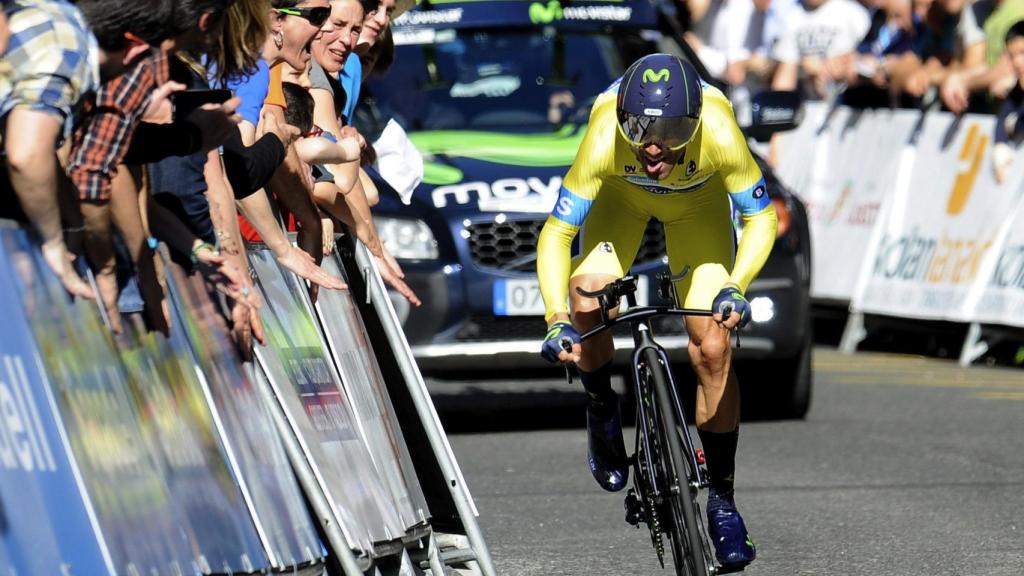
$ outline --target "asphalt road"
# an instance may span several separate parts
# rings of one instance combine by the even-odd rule
[[[738,502],[759,549],[759,559],[744,572],[751,575],[1001,575],[1024,576],[1024,371],[1008,369],[960,368],[948,361],[874,354],[842,355],[831,349],[816,350],[814,402],[807,421],[747,422],[741,426],[737,476]],[[623,522],[622,494],[605,494],[594,483],[585,464],[585,436],[579,404],[517,412],[511,424],[538,423],[539,429],[501,432],[479,431],[452,434],[451,441],[481,513],[480,522],[500,575],[512,576],[670,574],[659,567],[645,528],[634,529]],[[492,422],[494,428],[510,425],[503,413],[475,407],[472,418],[465,408],[477,405],[481,394],[467,394],[468,387],[431,383],[450,428],[463,421]],[[541,403],[548,397],[566,400],[565,384],[536,382],[531,386],[553,392],[533,399],[507,394],[490,395],[486,404]],[[505,383],[505,391],[523,384]]]

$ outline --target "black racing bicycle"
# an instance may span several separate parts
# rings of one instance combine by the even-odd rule
[[[673,379],[666,351],[654,340],[650,320],[662,316],[712,316],[712,311],[679,308],[675,306],[653,306],[637,307],[635,293],[637,289],[636,276],[625,276],[597,291],[589,292],[576,288],[579,295],[599,299],[602,323],[580,337],[583,341],[623,323],[630,326],[634,342],[631,373],[636,402],[636,435],[634,453],[629,459],[633,470],[633,485],[627,492],[625,500],[626,522],[637,527],[646,523],[661,566],[665,566],[664,538],[668,538],[677,576],[714,576],[733,571],[716,566],[697,495],[709,486],[703,451],[696,447],[691,437],[679,392]],[[659,275],[659,293],[675,302],[674,282],[684,274],[678,277]],[[616,317],[610,317],[611,311],[618,309],[624,296],[629,307]]]

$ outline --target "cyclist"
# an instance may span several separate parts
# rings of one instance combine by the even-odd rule
[[[715,310],[714,317],[687,317],[688,353],[698,377],[696,424],[705,452],[710,482],[707,510],[709,529],[720,565],[736,568],[750,563],[757,553],[732,498],[739,416],[739,390],[731,364],[730,332],[750,320],[750,307],[743,293],[762,267],[774,243],[777,223],[762,174],[752,157],[725,95],[701,80],[692,65],[671,54],[651,54],[638,60],[594,102],[587,131],[538,243],[538,278],[545,304],[548,329],[541,353],[549,362],[576,363],[589,401],[587,409],[589,462],[593,476],[605,490],[616,491],[627,485],[628,469],[616,394],[610,387],[612,336],[606,332],[581,345],[579,335],[601,322],[597,301],[577,295],[575,287],[596,291],[629,270],[650,217],[664,224],[670,270],[677,275],[687,267],[691,271],[675,284],[684,307]],[[571,241],[582,226],[581,258],[570,259]],[[745,225],[737,248],[732,216],[735,208]],[[572,342],[571,351],[561,349],[564,338]]]

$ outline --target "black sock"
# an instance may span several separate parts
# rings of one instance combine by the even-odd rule
[[[738,440],[738,429],[727,433],[717,433],[699,429],[697,430],[703,446],[711,486],[720,496],[731,496],[734,486],[735,458]]]
[[[613,406],[617,400],[617,394],[612,390],[610,382],[612,361],[610,361],[603,366],[592,372],[587,372],[579,370],[580,379],[587,394],[592,401],[602,404]]]

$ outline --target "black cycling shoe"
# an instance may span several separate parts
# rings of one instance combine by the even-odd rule
[[[709,536],[715,548],[716,558],[722,567],[731,571],[740,569],[753,561],[756,557],[756,549],[748,534],[744,523],[735,505],[732,494],[726,495],[718,495],[713,488],[709,490],[707,512]]]
[[[619,413],[617,397],[613,394],[611,398],[603,401],[589,400],[587,408],[588,450],[588,460],[593,477],[604,490],[612,492],[621,490],[626,486],[628,479],[628,464]]]

